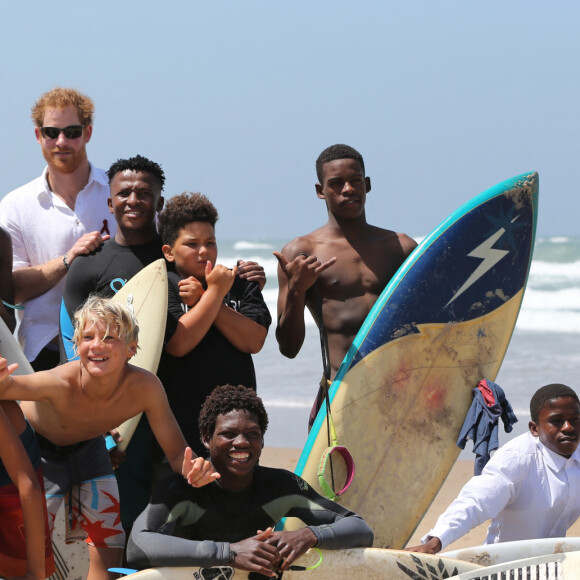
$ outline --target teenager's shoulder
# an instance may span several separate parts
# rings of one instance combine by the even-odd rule
[[[333,237],[331,230],[326,223],[325,225],[307,234],[295,238],[284,245],[281,253],[290,259],[294,259],[298,254],[303,253],[308,255],[315,254],[319,245],[324,244],[331,240]]]
[[[512,439],[499,448],[493,455],[489,462],[493,465],[506,466],[524,465],[534,461],[538,451],[537,439],[527,432]]]
[[[75,360],[57,366],[52,369],[34,373],[34,377],[38,378],[43,389],[47,389],[46,394],[51,393],[51,395],[66,396],[71,392],[74,392],[81,384],[81,365],[79,360]]]
[[[56,380],[65,380],[69,381],[80,382],[80,377],[81,365],[80,360],[76,359],[57,366],[52,369],[40,372],[48,378],[52,377]]]
[[[256,467],[255,476],[256,480],[274,489],[285,490],[289,489],[306,491],[310,487],[308,483],[296,474],[285,469],[279,468],[265,467],[260,465]]]

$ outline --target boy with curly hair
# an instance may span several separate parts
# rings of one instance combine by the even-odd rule
[[[216,388],[206,400],[198,417],[204,445],[208,450],[212,461],[222,476],[220,481],[196,490],[189,489],[173,476],[158,487],[146,511],[136,520],[128,545],[127,559],[129,564],[142,568],[165,566],[228,566],[269,576],[288,569],[292,563],[310,548],[337,549],[372,546],[373,532],[360,516],[319,495],[304,480],[287,470],[269,468],[258,465],[269,420],[261,399],[250,388],[226,385]],[[307,527],[293,531],[273,532],[273,527],[282,517],[298,517]]]
[[[218,213],[207,197],[198,193],[184,193],[170,199],[159,216],[159,230],[162,237],[165,257],[173,268],[168,274],[169,284],[169,305],[165,352],[161,362],[158,374],[166,390],[171,407],[189,445],[201,456],[206,451],[200,440],[197,418],[202,404],[215,387],[228,383],[243,384],[256,389],[255,371],[251,355],[260,351],[266,338],[271,317],[257,281],[240,278],[237,265],[230,268],[217,262],[218,248],[215,231]]]

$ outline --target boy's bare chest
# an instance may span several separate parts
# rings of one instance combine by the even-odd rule
[[[337,259],[336,263],[320,275],[320,284],[326,296],[336,298],[369,294],[378,296],[387,284],[400,265],[400,258],[389,256],[382,245],[377,243],[368,245],[363,248],[355,248],[349,245],[335,246],[329,249],[335,252],[326,256],[318,256],[323,262],[335,255]]]
[[[128,418],[136,414],[133,410],[134,405],[117,396],[99,399],[90,398],[77,393],[72,394],[68,396],[48,402],[44,401],[33,403],[23,403],[23,409],[36,430],[57,445],[66,445],[89,439],[104,434],[110,430],[116,428]]]

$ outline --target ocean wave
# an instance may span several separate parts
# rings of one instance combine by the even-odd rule
[[[538,290],[528,286],[524,298],[522,306],[522,310],[544,311],[547,312],[566,310],[570,312],[576,312],[580,313],[580,288],[574,287],[548,291],[546,290]]]
[[[530,274],[528,282],[528,287],[558,290],[562,286],[580,286],[580,261],[570,262],[565,262],[533,261],[530,270]]]
[[[218,262],[227,265],[234,265],[239,259],[243,259],[245,261],[254,261],[261,265],[264,269],[267,279],[276,282],[278,262],[276,258],[271,255],[267,257],[256,255],[218,255]]]
[[[575,238],[568,237],[564,236],[555,236],[551,237],[541,237],[537,238],[537,243],[543,243],[562,244],[574,242]]]
[[[273,408],[311,408],[313,404],[313,400],[293,400],[289,399],[285,400],[281,399],[269,399],[263,397],[263,402],[266,407]]]
[[[517,328],[521,330],[536,331],[546,333],[559,333],[580,334],[580,312],[564,310],[558,311],[554,310],[546,311],[535,311],[522,309],[517,320]]]
[[[233,244],[233,250],[248,250],[265,249],[267,250],[276,248],[272,244],[265,242],[238,241]]]

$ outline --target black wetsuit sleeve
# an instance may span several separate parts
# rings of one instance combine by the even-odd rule
[[[357,547],[371,547],[374,539],[374,533],[362,517],[351,511],[347,510],[338,504],[320,495],[303,481],[300,492],[303,497],[301,504],[293,508],[287,515],[299,518],[311,529],[318,539],[317,547],[329,550],[343,549]]]
[[[356,514],[352,514],[331,524],[322,524],[318,526],[308,526],[318,538],[317,547],[327,550],[336,550],[357,547],[371,547],[374,539],[374,534],[372,530],[361,517]]]
[[[176,522],[166,523],[170,511],[162,504],[153,504],[149,503],[145,511],[135,521],[127,546],[126,556],[128,564],[138,569],[144,569],[153,567],[192,566],[210,567],[227,564],[230,552],[230,542],[200,541],[190,540],[172,536]]]

